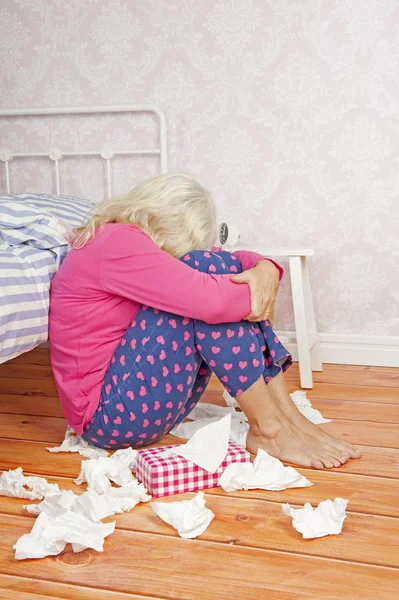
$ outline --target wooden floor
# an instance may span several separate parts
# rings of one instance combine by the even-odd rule
[[[399,593],[399,369],[326,365],[323,373],[315,374],[315,387],[308,395],[325,416],[335,420],[324,428],[362,447],[363,458],[331,471],[299,470],[314,483],[314,487],[281,492],[251,491],[226,494],[218,488],[206,492],[207,505],[217,516],[199,540],[183,540],[154,514],[147,504],[139,505],[130,513],[117,516],[117,530],[106,540],[103,554],[88,550],[78,554],[67,551],[57,557],[20,562],[14,560],[12,547],[19,536],[30,531],[34,518],[22,508],[27,501],[0,496],[0,598],[27,600],[58,598],[78,600],[119,600],[131,598],[196,599],[224,598],[245,600],[340,599],[398,600]],[[59,405],[46,349],[41,348],[0,366],[0,470],[21,466],[27,474],[43,475],[63,488],[83,491],[72,483],[79,472],[81,457],[73,454],[49,454],[45,447],[62,441],[66,426]],[[280,504],[285,501],[297,506],[309,501],[315,505],[325,498],[349,498],[348,515],[341,535],[306,541],[294,530],[289,519],[283,515]],[[294,366],[287,374],[291,392],[299,388],[298,368]],[[207,401],[220,400],[220,386],[216,380],[207,394]],[[193,497],[185,495],[168,498],[173,500]],[[177,438],[165,438],[165,443],[175,443]]]

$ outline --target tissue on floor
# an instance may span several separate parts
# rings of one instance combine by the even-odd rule
[[[91,459],[82,462],[80,474],[74,482],[78,485],[87,482],[89,490],[93,490],[100,494],[106,492],[111,486],[111,481],[121,486],[127,485],[135,479],[129,466],[133,458],[123,450],[119,455],[116,453],[111,457],[100,457],[96,459]],[[134,462],[136,457],[134,453]]]
[[[108,452],[104,449],[96,447],[90,444],[76,433],[72,428],[68,427],[66,431],[64,440],[60,446],[52,447],[48,447],[47,450],[52,453],[65,452],[79,452],[80,455],[90,459],[102,456],[108,456]]]
[[[103,551],[103,540],[114,531],[115,523],[96,523],[79,514],[68,511],[56,517],[50,516],[43,510],[36,519],[31,532],[20,537],[14,546],[15,554],[15,559],[20,560],[45,557],[51,555],[56,555],[63,551],[67,543],[71,543],[74,552],[81,552],[87,548],[91,548],[99,552]]]
[[[304,539],[310,539],[322,537],[329,535],[337,535],[341,533],[344,521],[346,517],[346,509],[349,501],[341,498],[337,498],[333,501],[329,500],[322,501],[314,510],[310,503],[306,503],[303,508],[298,509],[294,509],[288,504],[283,504],[282,507],[284,514],[291,517],[293,526],[297,531],[301,533]]]
[[[98,522],[104,518],[116,514],[120,514],[131,510],[140,502],[147,502],[152,498],[147,494],[143,485],[134,480],[128,484],[119,488],[108,488],[102,495],[93,490],[88,490],[80,495],[75,494],[69,490],[62,490],[58,493],[47,495],[41,503],[37,504],[32,504],[25,507],[31,514],[39,514],[43,512],[52,517],[56,517],[69,511],[74,512],[83,516],[94,522]]]
[[[188,539],[196,538],[205,531],[215,516],[213,512],[205,506],[204,492],[198,492],[194,499],[169,503],[167,502],[152,502],[150,505],[153,511],[164,521],[169,524],[177,530],[180,537]]]
[[[223,396],[226,403],[228,407],[232,407],[235,408],[239,407],[238,403],[237,402],[233,396],[231,396],[227,390],[224,390]]]
[[[308,420],[317,425],[331,422],[331,419],[325,419],[320,412],[312,407],[312,404],[308,398],[307,400],[306,392],[297,390],[290,395],[293,401],[298,409]]]
[[[202,489],[216,487],[220,477],[228,465],[235,462],[241,463],[250,461],[250,453],[230,442],[224,459],[215,473],[210,473],[183,457],[167,451],[176,448],[172,446],[143,449],[138,452],[137,469],[137,477],[155,498],[179,493],[196,491]]]
[[[284,466],[280,460],[269,455],[266,451],[259,449],[256,457],[253,463],[232,464],[227,467],[219,480],[219,484],[226,492],[230,492],[238,490],[261,489],[276,491],[292,488],[305,487],[314,485],[293,468]]]
[[[0,477],[0,495],[12,497],[24,498],[32,500],[37,499],[41,499],[50,491],[58,491],[59,489],[57,484],[49,484],[44,478],[32,476],[24,476],[22,468],[20,467],[14,470],[4,471]],[[26,487],[31,488],[29,491]]]

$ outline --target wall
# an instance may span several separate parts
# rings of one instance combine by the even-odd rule
[[[171,169],[193,171],[213,192],[221,218],[237,221],[246,240],[284,246],[312,246],[318,252],[310,268],[320,332],[399,336],[398,236],[399,226],[398,189],[399,89],[397,85],[399,53],[397,29],[399,6],[394,0],[258,0],[102,0],[3,0],[0,10],[0,66],[2,107],[45,106],[69,104],[151,102],[163,107],[169,120]],[[70,140],[117,136],[121,144],[136,138],[128,123],[100,133],[96,125],[85,123]],[[116,170],[118,190],[131,186],[134,179],[155,171],[155,165],[139,161],[133,167],[125,165]],[[96,196],[100,188],[94,163],[82,175],[75,169],[68,176],[82,193]],[[288,278],[281,289],[278,316],[279,329],[293,329]],[[24,146],[23,120],[20,134],[3,130],[3,144]],[[43,166],[39,166],[37,189],[50,183]],[[51,135],[51,125],[37,126],[36,136]],[[150,121],[141,122],[141,135],[150,138]],[[36,165],[30,162],[25,173],[31,177]]]

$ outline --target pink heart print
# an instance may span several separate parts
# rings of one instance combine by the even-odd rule
[[[216,266],[212,264],[209,267],[209,271],[212,272],[216,272]]]
[[[175,374],[179,373],[181,369],[180,366],[176,363],[174,366],[174,372]]]
[[[168,376],[169,372],[168,368],[165,366],[163,366],[162,373],[164,377]]]
[[[130,375],[130,373],[125,373],[122,378],[124,382]]]
[[[246,368],[247,366],[247,362],[245,361],[240,361],[239,363],[239,367],[242,369]]]
[[[185,261],[189,261],[190,259],[190,255],[188,254],[186,254],[183,259]]]
[[[209,258],[211,258],[211,254],[210,253],[206,251],[205,253],[204,251],[204,257]]]
[[[260,363],[259,364],[259,360],[255,359],[253,359],[253,365],[254,367],[258,367]]]
[[[112,436],[117,437],[115,436],[119,436],[119,431],[115,429],[114,429],[112,433]]]
[[[113,380],[114,385],[117,385],[117,375],[113,375],[112,378],[112,382]]]
[[[108,415],[104,415],[103,417],[105,425],[106,424],[107,424],[109,420]]]
[[[149,337],[144,337],[142,340],[142,345],[145,346],[145,344],[149,341]]]
[[[111,440],[110,439],[109,444],[115,445],[116,443],[116,441],[115,440]]]
[[[240,382],[242,382],[242,383],[247,381],[248,379],[248,377],[246,376],[240,375],[239,378]]]
[[[146,320],[143,319],[140,323],[140,326],[143,331],[146,329]]]
[[[182,407],[183,406],[183,402],[181,400],[178,404],[177,408],[178,408],[179,411]]]
[[[150,423],[148,419],[144,419],[143,422],[143,427],[148,427],[148,426]]]
[[[142,413],[145,414],[149,409],[147,404],[146,403],[142,403]]]
[[[114,424],[116,425],[121,424],[122,420],[121,422],[121,418],[122,417],[118,416],[114,419]]]
[[[172,348],[175,352],[178,348],[178,345],[176,341],[172,341]]]
[[[98,429],[96,433],[98,434],[96,435],[103,436],[104,434],[102,429]]]
[[[165,385],[166,393],[168,393],[168,395],[171,391],[172,390],[172,386],[168,383]]]
[[[228,329],[226,333],[227,333],[227,337],[230,338],[234,336],[235,332],[233,330],[229,329]]]
[[[222,378],[221,376],[221,381],[224,382],[228,382],[228,378],[227,376],[223,376]]]
[[[166,358],[166,354],[164,350],[161,350],[160,354],[159,356],[160,360],[164,360]]]
[[[190,321],[188,317],[184,317],[182,320],[182,324],[185,325],[189,324],[189,320]]]
[[[207,369],[203,368],[202,367],[199,371],[199,375],[201,375],[202,376],[207,374]]]
[[[169,412],[166,418],[167,421],[171,419],[172,418],[172,414],[173,413]]]
[[[134,400],[134,395],[133,391],[129,390],[128,390],[126,394],[127,396],[130,400]]]
[[[141,380],[144,381],[145,378],[143,373],[140,370],[138,373],[137,371],[136,377]]]
[[[113,365],[116,361],[115,356],[113,356],[111,360],[111,362]]]
[[[176,321],[175,319],[171,319],[169,320],[169,324],[170,324],[172,328],[176,329],[177,326]]]
[[[204,339],[206,334],[202,332],[197,332],[197,337],[202,340],[203,339]]]
[[[184,341],[188,341],[189,340],[191,336],[190,337],[190,333],[189,331],[185,331],[184,334],[183,339],[184,337]]]
[[[121,342],[121,344],[123,347],[126,343],[126,339],[124,337]]]
[[[163,318],[161,317],[157,322],[157,326],[161,326],[163,322]]]
[[[141,356],[139,353],[136,358],[136,363],[140,362],[141,358]]]
[[[166,408],[170,408],[169,409],[173,408],[173,404],[172,401],[168,401],[166,404]]]
[[[154,403],[154,410],[159,410],[160,406],[160,404],[158,400],[157,399]]]
[[[192,381],[192,376],[188,376],[187,381],[187,385],[190,385]]]
[[[239,327],[238,337],[242,337],[244,334],[244,330],[242,326]]]
[[[210,360],[209,362],[209,366],[211,367],[215,367],[216,365],[215,361],[214,360]]]
[[[188,356],[192,353],[192,351],[190,347],[188,345],[185,350],[185,355]]]
[[[144,439],[148,436],[147,435],[146,433],[141,433],[139,436],[139,438]]]
[[[156,387],[158,383],[157,379],[153,376],[151,378],[151,383],[152,387]]]
[[[121,365],[124,366],[125,366],[125,356],[123,355],[121,355],[120,360]]]
[[[130,421],[134,421],[136,420],[136,416],[135,413],[131,412],[129,413]]]
[[[177,390],[181,392],[183,392],[183,386],[182,384],[178,384],[177,386]]]
[[[119,412],[123,413],[124,411],[124,405],[122,403],[118,403],[117,405],[116,403],[116,408]]]
[[[147,360],[150,364],[154,365],[155,361],[154,357],[153,355],[149,355],[147,356]]]
[[[232,369],[233,365],[234,364],[228,363],[224,363],[224,369],[228,371]]]
[[[232,349],[232,350],[234,354],[238,354],[240,351],[240,346],[234,346]]]
[[[255,345],[256,344],[252,343],[249,349],[252,354],[255,350]]]
[[[158,343],[163,345],[165,342],[164,337],[162,336],[158,336],[156,339],[156,340]]]
[[[212,338],[216,340],[217,339],[220,337],[221,333],[219,332],[212,332]]]
[[[161,421],[162,420],[158,419],[154,421],[154,423],[156,426],[160,426],[161,425]]]
[[[130,343],[132,349],[136,349],[137,340],[136,339],[132,339]]]
[[[186,371],[192,371],[193,369],[191,364],[187,364],[185,368]]]
[[[238,268],[234,265],[230,267],[230,272],[232,272],[236,273],[238,269],[236,269]]]
[[[141,386],[140,391],[140,396],[145,396],[147,393],[146,388],[143,386]]]
[[[128,431],[125,436],[127,438],[129,438],[133,436],[133,433],[130,431]]]
[[[218,354],[220,351],[221,350],[220,347],[212,346],[212,348],[211,349],[213,354]]]
[[[271,349],[270,352],[271,356],[274,357],[276,356],[276,354],[275,350]]]
[[[106,384],[105,390],[107,395],[109,395],[111,390],[111,386],[112,387],[109,383],[107,386]]]

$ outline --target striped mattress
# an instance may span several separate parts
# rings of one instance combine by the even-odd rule
[[[70,197],[24,194],[20,195],[0,195],[0,364],[46,341],[48,337],[49,292],[52,279],[69,248],[68,239],[71,229],[81,223],[94,205],[89,201]]]

